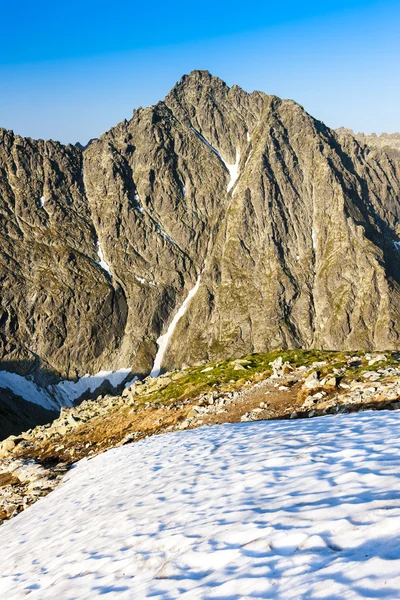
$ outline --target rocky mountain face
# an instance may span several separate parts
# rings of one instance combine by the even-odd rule
[[[101,355],[119,347],[126,325],[127,307],[123,289],[110,281],[110,277],[96,262],[98,258],[96,251],[97,235],[85,193],[82,170],[82,154],[71,146],[65,147],[57,142],[25,139],[0,129],[0,212],[1,216],[0,247],[1,306],[0,311],[0,354],[2,367],[23,374],[35,371],[40,382],[52,382],[58,373],[68,377],[94,363]]]
[[[138,108],[130,121],[124,121],[83,149],[50,141],[32,141],[0,129],[0,274],[2,291],[0,305],[0,368],[31,376],[42,386],[106,369],[130,368],[137,375],[149,374],[157,351],[156,339],[165,332],[197,281],[199,286],[168,342],[162,361],[163,368],[281,348],[389,350],[400,348],[400,153],[385,147],[373,147],[345,132],[336,133],[311,117],[298,103],[257,92],[248,93],[200,70],[181,79],[163,101],[149,108]]]

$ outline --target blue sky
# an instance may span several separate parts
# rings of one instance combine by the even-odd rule
[[[362,0],[307,2],[204,1],[200,2],[147,2],[71,0],[67,3],[0,0],[2,31],[0,39],[0,125],[26,136],[57,139],[63,142],[84,142],[99,135],[124,118],[130,118],[134,108],[151,104],[163,98],[181,75],[195,69],[206,69],[231,84],[236,83],[248,91],[256,89],[298,101],[312,114],[332,127],[343,125],[359,131],[400,131],[400,5],[398,1]]]

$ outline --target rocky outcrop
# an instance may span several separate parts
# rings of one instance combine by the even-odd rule
[[[161,103],[135,112],[131,120],[122,122],[84,149],[48,141],[24,139],[2,129],[0,136],[0,273],[2,288],[0,312],[0,352],[2,368],[33,375],[38,383],[47,384],[104,369],[130,368],[138,375],[149,373],[157,350],[156,339],[164,333],[200,275],[200,286],[169,341],[162,366],[168,369],[188,363],[279,348],[390,349],[400,348],[400,227],[400,156],[392,149],[372,147],[346,133],[332,131],[293,101],[231,87],[204,71],[195,71],[181,80]]]

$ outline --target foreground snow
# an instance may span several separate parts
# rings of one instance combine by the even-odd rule
[[[80,462],[62,486],[0,529],[0,598],[65,599],[119,598],[221,599],[258,598],[301,599],[400,598],[400,543],[397,536],[400,525],[400,411],[336,416],[289,422],[264,422],[219,426],[155,437],[108,452],[92,460]]]

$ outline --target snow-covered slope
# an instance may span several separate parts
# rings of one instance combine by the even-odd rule
[[[34,381],[20,375],[6,371],[0,371],[0,389],[7,389],[24,400],[41,406],[49,410],[58,410],[63,406],[73,406],[74,402],[86,394],[96,392],[107,380],[113,388],[117,388],[128,377],[131,371],[128,367],[117,371],[101,371],[94,375],[85,375],[76,381],[64,380],[55,385],[44,387],[37,386]]]
[[[151,597],[175,600],[260,598],[303,599],[400,598],[400,544],[397,536],[400,524],[400,415],[399,411],[335,416],[290,422],[263,422],[221,426],[159,436],[107,452],[92,460],[80,462],[61,487],[0,528],[0,598],[61,599],[90,599],[101,597],[124,599]]]

